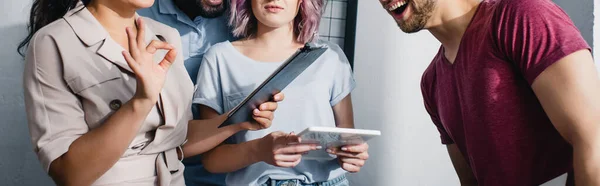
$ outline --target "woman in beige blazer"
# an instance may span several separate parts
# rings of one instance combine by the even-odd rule
[[[182,158],[199,154],[213,148],[225,139],[240,130],[265,128],[269,126],[277,105],[273,102],[262,104],[261,111],[255,110],[255,123],[245,123],[217,129],[224,117],[199,121],[191,121],[191,101],[194,87],[183,65],[183,57],[176,52],[181,45],[179,33],[174,29],[149,19],[137,17],[135,10],[152,6],[154,0],[92,0],[84,4],[78,0],[35,0],[31,13],[30,34],[20,47],[28,46],[24,76],[25,100],[31,137],[35,151],[42,164],[57,184],[62,185],[184,185]],[[284,95],[277,95],[275,100],[280,101]]]

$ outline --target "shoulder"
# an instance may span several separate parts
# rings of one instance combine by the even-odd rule
[[[339,53],[344,54],[344,53],[340,46],[337,44],[330,41],[324,40],[319,39],[319,40],[313,42],[316,46],[323,47],[327,47],[328,49],[328,51],[338,54]]]
[[[38,30],[32,37],[29,43],[25,57],[25,68],[30,70],[25,74],[27,76],[39,71],[31,71],[31,69],[44,69],[39,72],[52,71],[52,69],[63,68],[66,64],[62,63],[64,58],[72,58],[79,54],[78,52],[73,52],[76,46],[84,46],[67,22],[63,19],[60,19]]]
[[[225,42],[220,42],[215,44],[210,47],[204,55],[205,56],[219,56],[220,54],[229,53],[227,52],[232,49],[231,48],[232,43],[228,41],[223,41]]]
[[[540,6],[553,5],[554,3],[550,0],[529,0],[525,1],[521,0],[488,0],[487,2],[493,3],[497,4],[499,8],[518,8],[527,9],[534,8],[529,6]]]
[[[81,43],[69,24],[64,19],[60,19],[53,22],[38,30],[32,37],[30,41],[27,54],[27,58],[35,56],[39,56],[36,58],[47,58],[51,56],[58,57],[56,53],[59,51],[60,46],[66,46]]]
[[[492,5],[496,11],[495,14],[509,18],[512,17],[520,18],[520,15],[534,16],[532,15],[542,16],[547,13],[556,12],[564,13],[560,7],[550,0],[489,0],[484,2]]]
[[[220,63],[222,63],[227,60],[229,56],[233,56],[230,50],[231,50],[231,43],[228,42],[230,41],[224,41],[226,42],[221,42],[213,45],[204,53],[203,58],[203,64],[206,63],[210,65],[211,66],[224,65]]]
[[[317,46],[322,47],[326,47],[327,51],[324,53],[322,57],[324,57],[328,59],[329,60],[333,60],[339,62],[338,64],[345,65],[350,65],[346,55],[342,48],[337,44],[329,41],[323,40],[319,40],[312,42]]]
[[[31,40],[31,44],[36,45],[44,44],[48,44],[49,39],[56,40],[65,39],[71,37],[71,38],[75,38],[77,37],[74,33],[70,25],[63,19],[58,19],[58,20],[51,23],[38,30],[33,36]]]

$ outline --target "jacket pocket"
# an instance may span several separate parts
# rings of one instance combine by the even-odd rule
[[[116,80],[121,78],[120,74],[108,73],[110,74],[105,74],[97,76],[87,75],[83,75],[75,77],[67,81],[67,83],[73,92],[73,93],[78,94],[85,90],[86,90],[92,87],[105,88],[115,88],[113,87],[103,87],[103,84],[110,81]]]

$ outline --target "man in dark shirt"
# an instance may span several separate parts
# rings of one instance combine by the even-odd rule
[[[446,144],[452,161],[462,184],[467,185],[506,186],[539,185],[566,173],[572,173],[567,185],[600,185],[600,81],[590,52],[590,48],[565,12],[549,0],[380,0],[384,8],[394,19],[402,31],[409,33],[427,29],[442,43],[438,53],[424,73],[421,86],[426,108],[441,135],[442,144]]]

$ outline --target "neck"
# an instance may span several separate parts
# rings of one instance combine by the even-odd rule
[[[451,51],[457,51],[463,36],[475,13],[480,2],[480,0],[463,0],[459,1],[438,1],[435,12],[440,12],[431,16],[433,17],[429,20],[430,24],[427,29],[440,41],[445,49]]]
[[[258,22],[256,35],[254,39],[256,43],[269,48],[282,48],[291,46],[295,46],[302,43],[298,43],[296,34],[294,34],[293,23],[294,22],[290,22],[289,26],[284,26],[276,28],[270,27]]]
[[[90,2],[87,6],[88,9],[92,14],[109,33],[111,36],[118,35],[126,35],[125,28],[128,27],[132,28],[136,33],[137,31],[135,23],[135,9],[130,7],[124,7],[117,2],[110,0],[95,0]]]

